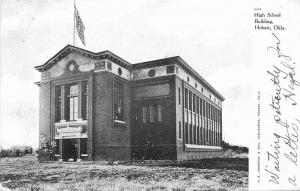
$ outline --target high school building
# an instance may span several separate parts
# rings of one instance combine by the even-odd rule
[[[39,126],[40,138],[45,137],[50,141],[55,141],[57,145],[56,155],[48,160],[105,160],[109,158],[113,160],[154,159],[189,160],[213,156],[219,154],[221,150],[222,130],[222,102],[224,98],[204,79],[183,60],[178,56],[134,64],[130,63],[109,51],[105,51],[96,53],[73,46],[67,45],[44,64],[35,67],[41,74],[41,81],[37,83],[40,89],[40,111]]]

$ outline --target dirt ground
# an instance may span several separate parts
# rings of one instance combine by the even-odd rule
[[[183,162],[179,163],[171,162],[161,162],[149,161],[141,163],[131,163],[115,165],[109,165],[97,163],[60,163],[56,162],[46,163],[39,163],[36,157],[30,156],[19,158],[4,158],[0,159],[0,188],[7,188],[11,190],[44,190],[48,191],[61,190],[124,190],[145,190],[149,191],[160,190],[172,190],[176,191],[185,190],[227,191],[232,190],[247,190],[248,184],[248,158],[228,158],[206,159],[190,162]]]

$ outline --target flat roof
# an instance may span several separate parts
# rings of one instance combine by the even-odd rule
[[[226,99],[216,90],[199,74],[189,65],[179,56],[173,56],[175,57],[171,57],[160,59],[143,62],[137,63],[132,65],[132,69],[135,70],[143,69],[146,68],[150,68],[160,66],[168,65],[172,64],[176,64],[182,68],[189,74],[195,78],[195,79],[201,83],[207,88],[215,94],[216,94],[217,97],[223,101]]]

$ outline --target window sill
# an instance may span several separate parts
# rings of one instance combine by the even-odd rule
[[[126,122],[125,121],[117,120],[115,118],[114,122],[117,123],[126,124]]]
[[[73,121],[60,120],[59,122],[55,122],[55,125],[58,126],[73,125],[80,125],[87,124],[87,120],[77,119],[79,120]]]
[[[115,120],[114,121],[114,127],[126,128],[127,126],[125,121]]]
[[[222,150],[222,147],[218,146],[215,146],[201,145],[185,144],[185,147],[186,151],[194,151],[201,150],[205,151],[206,150],[213,150],[218,151]]]

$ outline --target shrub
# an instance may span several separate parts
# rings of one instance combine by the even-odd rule
[[[10,149],[2,149],[0,155],[0,157],[4,158],[5,157],[12,157],[12,150]]]
[[[56,149],[57,146],[55,141],[52,141],[50,142],[47,137],[43,134],[41,132],[40,143],[41,147],[40,148],[38,151],[38,159],[41,161],[47,161],[54,157]]]

